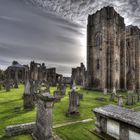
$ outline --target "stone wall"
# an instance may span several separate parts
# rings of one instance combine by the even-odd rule
[[[22,134],[27,133],[31,134],[33,131],[35,127],[35,122],[31,123],[21,124],[16,125],[12,125],[8,126],[5,128],[6,136],[13,136]]]

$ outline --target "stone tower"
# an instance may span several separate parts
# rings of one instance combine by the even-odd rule
[[[91,88],[100,89],[102,90],[107,88],[108,89],[112,90],[113,88],[120,89],[126,88],[126,67],[125,65],[126,59],[125,30],[124,18],[119,15],[114,9],[113,7],[103,7],[100,11],[98,11],[94,14],[88,16],[87,35],[87,69],[88,87]]]
[[[130,80],[132,80],[132,77],[129,81],[129,75],[130,71],[133,75],[132,76],[134,77],[135,85],[135,89],[139,90],[140,88],[140,29],[138,27],[130,25],[126,27],[126,59],[127,57],[126,62],[126,83],[128,88],[129,86]]]

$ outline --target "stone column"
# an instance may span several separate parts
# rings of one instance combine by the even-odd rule
[[[54,138],[53,139],[52,128],[52,111],[53,105],[55,98],[48,93],[44,93],[42,94],[38,94],[36,95],[38,100],[37,101],[37,110],[36,123],[36,127],[33,135],[34,139],[39,140],[53,140]]]

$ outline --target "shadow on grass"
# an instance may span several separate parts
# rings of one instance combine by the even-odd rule
[[[23,98],[19,98],[19,99],[12,100],[4,102],[0,102],[0,105],[3,105],[9,103],[15,102],[21,100]]]

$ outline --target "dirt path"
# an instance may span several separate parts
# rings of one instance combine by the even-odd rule
[[[78,121],[70,122],[59,124],[53,126],[53,128],[57,128],[69,125],[79,123],[81,123],[79,122],[84,123],[89,122],[94,120],[94,118],[91,118],[87,119]]]

